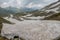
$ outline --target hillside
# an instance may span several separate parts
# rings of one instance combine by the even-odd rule
[[[44,18],[44,20],[59,20],[60,22],[60,13],[56,13],[58,14],[54,14],[50,16]]]
[[[9,15],[14,13],[14,12],[10,10],[6,10],[6,9],[0,7],[0,16],[4,17],[5,16],[9,16]]]
[[[43,11],[44,11],[51,12],[49,11],[59,12],[58,9],[60,9],[60,0],[59,0],[56,2],[52,3],[49,5],[41,9]]]
[[[0,18],[0,23],[6,23],[11,24],[13,23],[1,17]]]

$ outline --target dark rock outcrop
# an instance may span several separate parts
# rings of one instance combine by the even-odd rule
[[[57,14],[54,14],[50,16],[44,18],[44,20],[59,20],[60,22],[60,13],[55,13]]]

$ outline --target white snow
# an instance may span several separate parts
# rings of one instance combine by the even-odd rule
[[[56,3],[56,4],[51,6],[50,8],[51,8],[60,4],[60,2]]]
[[[56,7],[56,8],[48,10],[45,11],[49,12],[52,11],[56,13],[59,13],[59,11],[56,11],[60,8],[58,7]]]
[[[31,17],[28,17],[24,16],[21,18],[28,20],[39,20],[45,18],[45,16],[39,17],[41,16],[33,17],[35,16]]]
[[[53,4],[53,5],[46,8],[46,7],[42,9],[42,11],[46,11],[48,13],[51,11],[58,13],[60,11],[56,11],[60,8],[60,2],[55,3],[57,4]],[[59,5],[59,6],[58,7],[58,5]],[[55,7],[55,8],[54,9],[54,7]],[[52,8],[52,9],[51,10],[51,8]]]
[[[24,15],[27,17],[31,16],[33,14],[26,14],[28,15]]]
[[[10,24],[5,24],[3,25],[2,34],[1,32],[2,36],[6,36],[8,38],[13,38],[13,36],[18,35],[23,38],[27,40],[51,40],[59,36],[60,36],[60,21],[53,21],[49,20],[51,21],[43,20],[30,20],[18,21],[14,19],[10,18],[11,19],[7,19],[9,20],[17,24],[12,25]]]

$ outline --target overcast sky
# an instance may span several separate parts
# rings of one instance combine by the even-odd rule
[[[58,1],[56,0],[0,0],[0,6],[4,8],[7,7],[11,6],[14,7],[18,7],[16,8],[22,7],[35,8],[41,8],[53,2]]]

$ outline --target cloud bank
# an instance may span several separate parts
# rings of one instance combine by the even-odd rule
[[[41,8],[47,5],[48,4],[49,4],[53,2],[58,1],[56,0],[0,0],[0,6],[3,8],[10,7],[8,6],[20,8],[22,7],[35,8]]]

